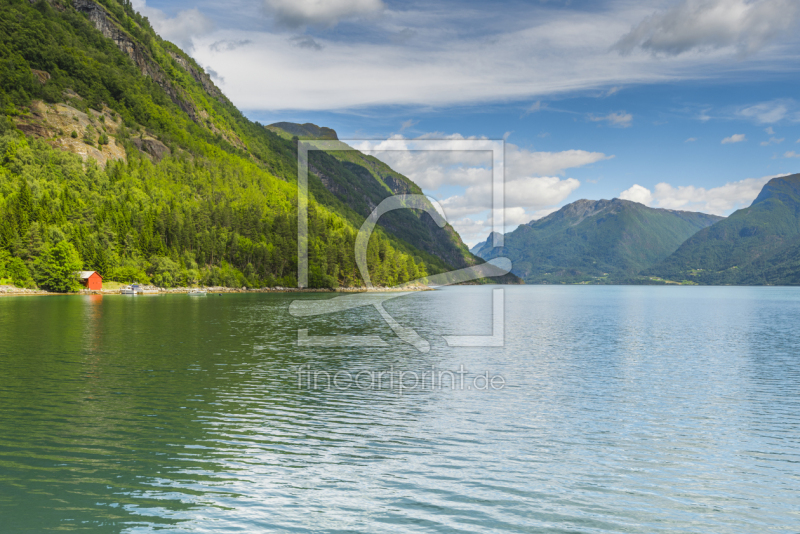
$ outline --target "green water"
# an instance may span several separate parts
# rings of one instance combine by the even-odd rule
[[[582,532],[800,532],[800,290],[791,288],[537,287],[505,287],[505,346],[496,348],[448,348],[441,335],[491,334],[491,287],[462,287],[401,297],[384,306],[400,324],[413,328],[432,345],[427,354],[397,340],[374,308],[362,308],[301,321],[287,313],[294,294],[129,297],[115,296],[13,297],[0,299],[0,532],[86,531],[91,532]],[[296,371],[303,365],[306,373],[410,372],[466,370],[465,387],[327,387],[323,381],[315,388]],[[307,328],[310,334],[379,335],[388,347],[297,347],[297,328]],[[502,388],[468,388],[480,374],[503,378]]]

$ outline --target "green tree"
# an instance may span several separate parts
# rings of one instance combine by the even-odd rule
[[[82,262],[76,248],[69,241],[62,241],[47,249],[35,263],[36,278],[39,286],[50,291],[59,292],[78,291],[80,287],[77,275],[82,266]]]
[[[151,274],[153,282],[156,286],[167,288],[174,287],[180,280],[180,266],[168,257],[155,256],[150,259],[151,267],[149,274]]]
[[[33,279],[27,266],[21,259],[16,257],[11,259],[7,265],[6,270],[14,285],[20,288],[34,288],[35,284]]]

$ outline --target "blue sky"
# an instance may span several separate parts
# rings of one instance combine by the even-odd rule
[[[727,214],[750,203],[768,177],[800,171],[799,37],[800,3],[793,0],[715,0],[475,2],[396,2],[388,0],[236,0],[227,3],[138,0],[133,4],[150,18],[157,31],[189,52],[214,76],[216,82],[251,119],[267,124],[279,121],[310,122],[335,128],[342,139],[429,138],[486,138],[507,140],[507,229],[546,214],[574,200],[622,197],[659,207]],[[486,165],[477,158],[420,158],[416,161],[375,153],[441,201],[449,219],[470,245],[488,235],[490,219],[480,180]]]

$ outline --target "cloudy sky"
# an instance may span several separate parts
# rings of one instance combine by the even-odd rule
[[[335,128],[342,139],[447,139],[454,142],[454,153],[374,153],[410,177],[441,202],[449,219],[469,244],[485,239],[490,227],[490,156],[457,151],[457,140],[475,138],[506,140],[506,228],[540,217],[576,199],[627,198],[656,207],[702,211],[725,215],[750,204],[768,177],[800,171],[800,97],[796,96],[800,74],[800,3],[795,0],[555,0],[491,2],[437,0],[401,2],[390,0],[262,0],[198,1],[134,0],[134,5],[149,17],[156,30],[194,56],[238,107],[254,120],[267,124],[279,121],[310,122]]]

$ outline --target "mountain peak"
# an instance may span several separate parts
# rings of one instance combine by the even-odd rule
[[[477,244],[470,249],[471,253],[479,257],[484,257],[481,255],[487,254],[494,246],[494,236],[496,235],[500,236],[503,235],[493,231],[491,232],[486,240]]]
[[[773,198],[796,205],[800,205],[800,173],[787,176],[772,178],[763,188],[751,206],[761,203]]]
[[[530,222],[505,235],[504,248],[472,251],[487,260],[499,255],[509,257],[514,265],[513,273],[529,282],[540,283],[587,282],[602,283],[625,280],[670,255],[690,236],[721,219],[711,215],[651,208],[636,202],[616,198],[597,200],[582,199],[571,203],[544,218]]]
[[[638,207],[647,208],[642,204],[617,198],[609,200],[605,199],[596,200],[582,199],[578,200],[564,206],[555,212],[541,219],[531,221],[526,225],[531,226],[538,224],[570,219],[573,225],[579,224],[584,220],[606,210],[610,210],[615,213],[627,207]]]

